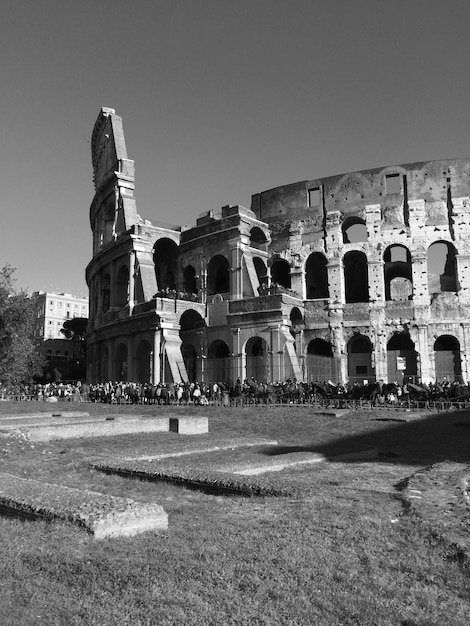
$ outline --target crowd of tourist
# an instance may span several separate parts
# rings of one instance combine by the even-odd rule
[[[6,399],[11,398],[19,400],[46,400],[51,397],[62,400],[80,402],[92,402],[114,404],[147,404],[166,405],[171,404],[184,405],[230,404],[231,400],[243,399],[268,402],[310,402],[322,399],[353,400],[364,399],[371,400],[374,405],[395,405],[415,400],[443,400],[466,399],[470,397],[470,384],[456,381],[451,382],[446,379],[428,384],[407,382],[402,384],[380,381],[367,384],[352,383],[336,384],[330,381],[305,383],[290,379],[282,382],[270,383],[263,383],[250,379],[222,382],[141,383],[135,382],[111,381],[94,384],[79,382],[50,382],[43,384],[35,384],[17,389],[0,388],[0,398]]]

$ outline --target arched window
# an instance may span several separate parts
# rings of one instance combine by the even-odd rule
[[[128,380],[128,352],[126,344],[121,343],[117,349],[115,353],[114,366],[114,380],[124,382]]]
[[[256,272],[260,286],[266,285],[267,275],[267,270],[265,262],[259,257],[253,257],[253,262]]]
[[[220,382],[225,383],[230,377],[230,350],[227,344],[221,340],[215,340],[210,345],[208,349],[206,364],[207,366],[207,373],[205,379],[211,382]]]
[[[308,257],[305,268],[306,298],[309,299],[329,298],[327,267],[327,259],[321,252],[314,252]]]
[[[167,238],[162,238],[155,243],[153,256],[154,262],[157,287],[159,291],[166,289],[175,290],[176,286],[178,247],[176,243],[172,240]]]
[[[183,288],[185,292],[189,294],[193,294],[197,295],[198,291],[197,284],[196,273],[195,268],[191,265],[189,265],[184,268],[183,273]]]
[[[226,293],[230,292],[230,280],[229,263],[225,256],[217,255],[210,259],[207,268],[207,283],[208,295],[214,295],[218,293]]]
[[[309,342],[307,349],[306,361],[307,377],[308,381],[323,383],[330,381],[337,382],[339,373],[336,362],[334,358],[331,343],[319,338],[316,338]]]
[[[405,246],[399,245],[391,245],[384,251],[384,268],[385,300],[409,300],[412,296],[412,275],[411,256],[409,251]]]
[[[367,257],[363,252],[357,251],[351,251],[346,254],[343,261],[344,267],[345,291],[345,299],[346,303],[368,302],[369,298],[368,270]]]
[[[268,346],[265,340],[259,337],[253,337],[246,343],[246,377],[250,380],[252,377],[255,381],[262,382],[267,382],[269,378]]]
[[[264,249],[267,242],[267,238],[264,232],[258,227],[253,227],[250,232],[250,246],[256,248],[260,249]]]
[[[432,243],[428,249],[428,285],[430,295],[437,294],[441,292],[455,292],[458,290],[456,253],[455,247],[451,244],[444,241]]]
[[[417,354],[414,343],[411,339],[408,333],[403,332],[399,333],[395,333],[390,339],[387,344],[387,348],[388,382],[397,382],[401,384],[408,381],[415,382],[418,373],[417,368]]]
[[[273,263],[271,267],[271,278],[273,286],[276,284],[288,289],[292,288],[291,287],[291,283],[290,268],[289,264],[286,260],[280,259],[276,259]]]
[[[352,243],[363,242],[367,241],[368,237],[366,223],[362,218],[356,217],[349,217],[344,221],[342,225],[343,243]]]
[[[350,382],[355,382],[362,384],[366,381],[370,382],[375,376],[372,366],[372,360],[371,356],[372,350],[372,345],[368,337],[359,334],[351,338],[347,345],[348,359],[348,374]]]
[[[436,380],[442,383],[446,378],[449,382],[462,380],[462,369],[460,347],[460,343],[455,337],[448,335],[443,335],[438,337],[434,344],[435,362],[435,376]]]

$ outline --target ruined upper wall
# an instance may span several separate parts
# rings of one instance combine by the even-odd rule
[[[93,129],[91,144],[93,171],[93,178],[96,191],[110,178],[111,178],[116,170],[130,177],[134,177],[134,162],[128,159],[122,123],[122,118],[116,115],[114,109],[103,107],[100,112]]]
[[[344,215],[351,214],[368,205],[391,205],[419,199],[424,200],[430,204],[447,200],[449,192],[453,198],[470,196],[470,159],[450,159],[435,161],[412,163],[366,170],[323,178],[303,181],[265,191],[252,196],[252,209],[260,220],[271,223],[287,218],[291,220],[302,220],[320,217],[325,213],[341,210]]]

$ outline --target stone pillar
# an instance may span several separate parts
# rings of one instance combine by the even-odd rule
[[[135,339],[134,335],[129,335],[128,337],[127,350],[128,348],[127,359],[127,380],[131,382],[136,380],[135,371]]]
[[[427,266],[427,255],[423,252],[413,255],[412,266],[413,288],[413,300],[416,305],[429,305],[428,275]]]
[[[327,267],[330,298],[330,302],[344,302],[345,298],[344,279],[343,265],[338,251],[338,256],[333,257]]]
[[[369,298],[371,302],[385,302],[385,292],[384,269],[384,264],[383,259],[379,258],[380,259],[370,259],[368,262],[369,286]]]
[[[230,257],[229,256],[230,276],[230,293],[232,298],[237,299],[243,299],[243,276],[241,258],[242,260],[242,252],[240,249],[240,244],[238,239],[229,241]]]
[[[129,315],[132,315],[133,310],[134,306],[135,288],[135,264],[136,266],[135,259],[135,251],[129,251],[129,287],[128,285],[129,293],[129,298],[128,302],[129,308]]]
[[[457,271],[459,294],[459,300],[461,303],[470,304],[470,253],[461,253],[456,255]]]
[[[152,363],[152,384],[155,385],[159,383],[161,378],[161,332],[158,328],[154,330],[153,342]]]
[[[462,376],[466,384],[470,381],[470,323],[462,323],[463,339],[463,344],[461,348]]]
[[[435,379],[435,374],[434,353],[430,350],[429,346],[428,327],[425,325],[417,325],[417,346],[415,343],[415,348],[419,354],[420,368],[421,382],[428,384]]]
[[[241,345],[240,328],[232,329],[232,376],[233,382],[234,384],[239,377],[243,382],[243,356],[241,350]]]

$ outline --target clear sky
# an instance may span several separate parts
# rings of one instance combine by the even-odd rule
[[[5,0],[0,23],[1,132],[0,155],[1,212],[0,267],[8,262],[16,268],[17,288],[63,291],[79,296],[88,294],[84,274],[92,249],[88,210],[94,194],[89,139],[101,106],[112,107],[122,117],[129,158],[135,159],[137,211],[143,218],[191,226],[201,212],[231,204],[249,205],[253,193],[301,180],[399,163],[470,156],[469,100],[470,0],[194,0]]]

